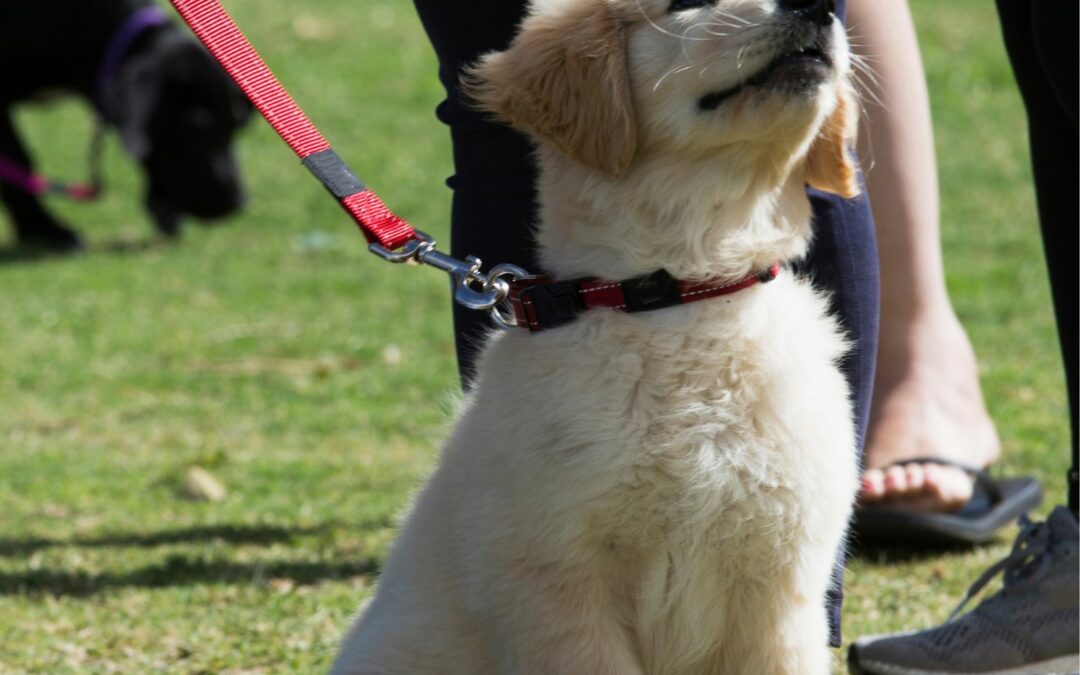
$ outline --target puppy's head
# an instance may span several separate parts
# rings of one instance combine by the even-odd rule
[[[224,71],[205,50],[186,37],[174,32],[159,35],[152,48],[142,53],[121,68],[112,89],[111,103],[123,143],[129,152],[142,163],[147,175],[147,203],[163,231],[170,232],[181,215],[189,214],[204,219],[220,218],[237,210],[245,202],[240,173],[233,151],[233,137],[251,115],[250,104]]]
[[[809,185],[850,197],[857,193],[855,171],[846,149],[856,130],[848,78],[849,63],[845,33],[833,13],[836,0],[537,0],[508,51],[486,55],[465,77],[466,91],[485,109],[586,166],[613,177],[626,171],[639,153],[665,153],[675,158],[697,159],[734,147],[756,161],[793,168],[802,161]]]

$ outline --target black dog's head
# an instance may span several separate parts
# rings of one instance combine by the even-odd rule
[[[232,137],[251,115],[251,106],[238,88],[208,52],[178,31],[168,30],[156,35],[148,48],[132,55],[117,72],[110,94],[112,114],[125,147],[143,166],[147,175],[146,201],[159,229],[168,234],[176,233],[181,217],[186,214],[202,219],[220,218],[237,210],[245,202],[240,175],[232,149]]]

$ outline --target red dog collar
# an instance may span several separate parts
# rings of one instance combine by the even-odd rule
[[[510,285],[508,299],[517,325],[535,332],[557,327],[575,320],[580,313],[589,309],[605,307],[631,313],[660,309],[733,293],[757,284],[772,281],[780,273],[781,265],[775,264],[767,269],[747,276],[735,281],[721,282],[712,281],[690,282],[676,279],[664,270],[622,281],[610,281],[588,278],[557,282],[545,277],[527,277],[514,280]]]

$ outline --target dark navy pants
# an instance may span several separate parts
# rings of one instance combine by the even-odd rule
[[[997,0],[1007,50],[1028,114],[1030,144],[1040,224],[1050,280],[1059,338],[1063,354],[1070,414],[1072,466],[1069,477],[1069,506],[1075,513],[1080,505],[1077,494],[1078,418],[1077,412],[1078,286],[1078,259],[1075,238],[1080,217],[1077,187],[1080,182],[1080,157],[1078,151],[1078,24],[1080,4],[1066,1],[1028,0]]]
[[[449,126],[453,144],[455,174],[447,180],[454,193],[451,220],[451,253],[456,257],[475,254],[488,264],[513,263],[531,271],[540,269],[532,244],[535,203],[535,174],[529,142],[519,133],[491,121],[462,101],[458,81],[460,69],[486,52],[507,47],[527,6],[525,0],[414,0],[440,62],[440,77],[448,96],[437,108],[438,118]],[[832,295],[834,309],[855,345],[843,366],[851,388],[860,449],[868,417],[876,354],[879,279],[873,222],[867,198],[861,197],[849,201],[827,194],[811,192],[815,221],[815,237],[812,250],[802,269]],[[479,342],[491,326],[484,314],[453,306],[458,363],[464,387],[469,385]],[[839,552],[835,586],[828,599],[833,645],[839,646],[839,614],[842,596],[843,551]],[[841,0],[839,15],[843,16],[845,3]]]

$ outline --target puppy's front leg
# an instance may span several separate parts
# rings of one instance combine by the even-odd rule
[[[643,669],[629,633],[619,622],[617,610],[612,606],[603,581],[593,576],[555,567],[534,567],[518,571],[501,581],[501,588],[495,589],[500,607],[495,608],[498,623],[495,627],[495,647],[499,651],[500,672],[526,675],[575,674],[604,675],[643,675]]]
[[[779,675],[828,675],[831,671],[833,657],[828,645],[828,628],[823,603],[816,600],[790,609],[788,614],[773,633],[772,637],[755,645],[758,649],[748,658],[747,663],[754,666],[743,672],[767,672]]]

